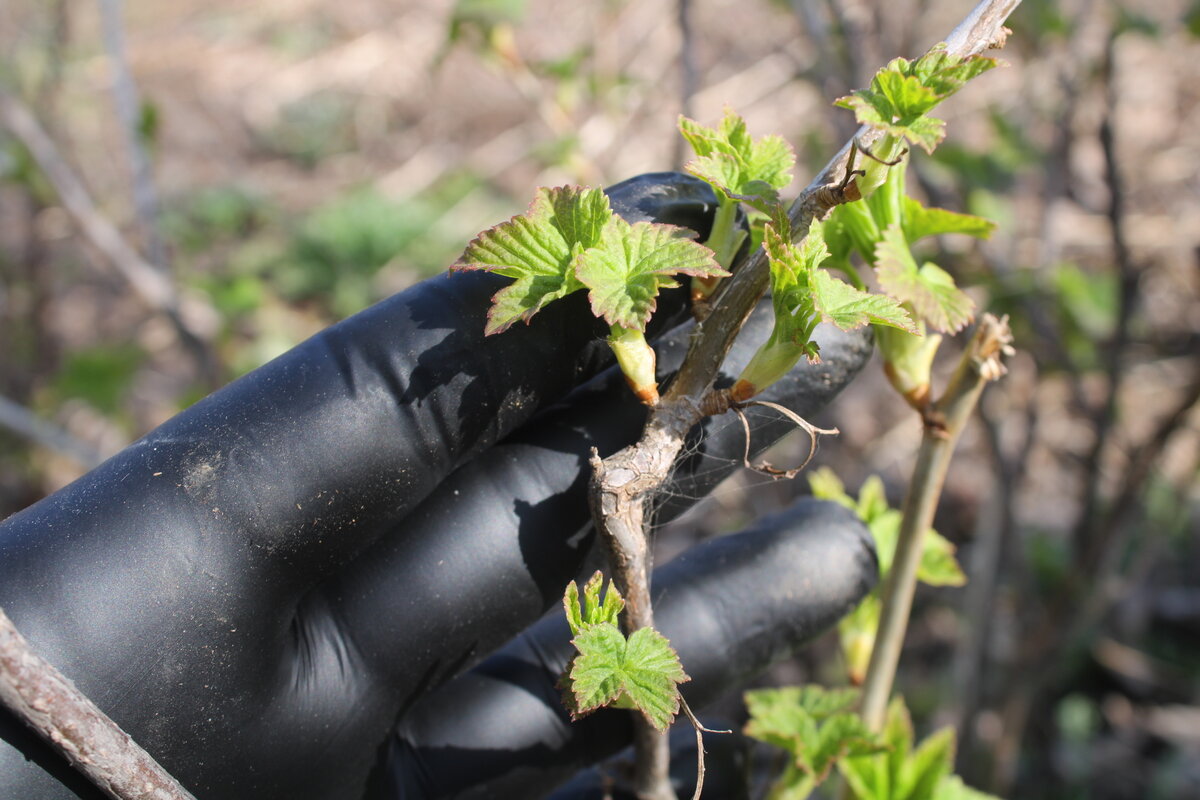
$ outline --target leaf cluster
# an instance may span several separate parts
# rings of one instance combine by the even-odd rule
[[[945,136],[945,120],[927,116],[928,112],[970,80],[997,65],[996,59],[977,56],[962,59],[948,53],[944,44],[939,44],[915,61],[897,57],[876,73],[867,89],[858,90],[836,101],[837,105],[854,111],[858,121],[920,146],[931,153]]]
[[[767,212],[769,205],[779,203],[778,191],[791,183],[795,157],[793,149],[781,136],[769,135],[755,140],[750,137],[744,118],[728,109],[717,128],[708,128],[693,120],[680,116],[678,128],[698,157],[684,166],[685,170],[708,182],[721,196],[744,201],[761,211]]]
[[[578,654],[568,664],[561,682],[564,702],[573,719],[578,719],[604,706],[613,705],[640,710],[659,731],[666,731],[679,709],[680,699],[677,685],[689,680],[668,640],[652,628],[640,628],[626,638],[617,625],[618,616],[624,607],[624,600],[611,582],[600,601],[603,577],[598,570],[585,585],[582,598],[574,580],[568,585],[564,598],[564,608]]]
[[[878,736],[869,732],[863,721],[853,710],[858,698],[857,689],[827,689],[814,685],[809,686],[753,690],[743,695],[751,718],[743,730],[747,736],[784,749],[791,757],[790,768],[781,781],[781,787],[771,796],[806,798],[813,788],[826,779],[840,758],[878,753],[884,748]]]
[[[975,303],[956,286],[952,276],[933,263],[918,264],[912,253],[912,245],[922,239],[934,236],[957,233],[985,239],[995,227],[994,223],[979,217],[938,208],[928,208],[905,193],[906,166],[901,164],[891,168],[883,186],[869,198],[838,206],[822,225],[834,267],[853,273],[850,257],[855,252],[873,267],[881,289],[889,296],[911,308],[916,319],[937,331],[954,333],[974,319]]]
[[[857,800],[996,800],[992,796],[967,787],[952,771],[956,741],[954,728],[944,728],[929,736],[914,748],[914,732],[911,718],[901,698],[897,698],[890,704],[882,742],[888,751],[874,755],[848,757],[838,762],[839,771]]]
[[[671,276],[679,274],[717,278],[728,274],[714,260],[711,251],[692,240],[692,232],[680,227],[646,222],[630,224],[612,212],[607,196],[598,189],[565,186],[539,189],[528,211],[481,233],[468,246],[451,270],[483,270],[512,278],[514,282],[494,294],[485,333],[500,333],[519,320],[527,322],[548,303],[586,287],[593,313],[614,326],[643,331],[654,311],[659,290],[678,286]]]

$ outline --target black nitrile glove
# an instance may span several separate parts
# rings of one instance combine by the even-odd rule
[[[474,272],[430,280],[342,322],[187,410],[67,488],[0,524],[0,604],[30,642],[202,800],[226,798],[358,798],[368,789],[380,797],[427,798],[477,787],[492,797],[533,798],[584,763],[604,757],[629,741],[628,712],[604,711],[574,726],[565,723],[552,684],[568,655],[566,625],[545,620],[469,673],[462,674],[560,602],[565,583],[580,572],[594,545],[585,498],[589,447],[606,455],[635,440],[646,415],[611,370],[577,389],[610,362],[603,323],[590,324],[582,293],[550,306],[529,325],[484,338],[485,308],[503,280]],[[809,501],[753,532],[709,543],[656,573],[656,614],[694,680],[682,688],[694,707],[739,684],[847,612],[873,585],[877,570],[865,531],[848,511]],[[100,797],[8,713],[0,710],[0,798]],[[671,173],[636,178],[609,190],[615,211],[705,230],[714,208],[712,193],[695,179]],[[821,339],[822,364],[805,367],[772,388],[771,397],[806,415],[822,407],[851,379],[870,353],[867,337],[827,331]],[[675,497],[698,497],[737,466],[743,448],[741,425],[709,419],[710,433],[680,466]],[[652,336],[685,315],[679,292],[662,296]],[[753,447],[759,451],[791,428],[789,422],[758,417]],[[678,365],[687,330],[675,331],[659,356],[663,371]],[[757,317],[758,332],[732,356],[735,370],[766,334],[768,321]]]

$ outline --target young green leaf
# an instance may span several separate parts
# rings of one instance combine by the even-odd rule
[[[978,57],[961,59],[946,52],[944,45],[939,45],[914,62],[898,57],[876,73],[869,88],[858,90],[836,101],[836,105],[854,110],[858,121],[915,144],[930,152],[941,142],[945,135],[945,122],[925,115],[970,79],[995,66],[997,62],[993,59]]]
[[[910,304],[920,319],[936,330],[944,332],[957,332],[973,318],[975,305],[971,298],[956,287],[952,277],[934,264],[928,262],[918,268],[902,231],[897,224],[885,229],[881,242],[876,247],[876,274],[882,289],[896,300]]]
[[[918,78],[923,85],[933,90],[940,99],[945,99],[957,91],[970,80],[997,66],[999,62],[993,58],[974,56],[964,58],[948,53],[945,43],[939,43],[915,61],[907,64],[908,73]]]
[[[830,467],[823,466],[808,473],[807,477],[812,495],[817,498],[836,502],[848,509],[854,511],[858,510],[855,501],[846,491],[843,482]]]
[[[906,760],[901,769],[898,782],[899,796],[919,800],[932,800],[940,782],[952,772],[955,747],[955,733],[953,728],[946,727],[927,737]]]
[[[849,710],[857,700],[858,692],[852,689],[826,690],[817,686],[757,690],[746,693],[745,699],[751,718],[744,730],[746,735],[784,749],[792,756],[794,766],[815,784],[823,781],[837,760],[844,757],[875,753],[883,749],[877,738],[867,730],[861,718]]]
[[[451,270],[484,270],[513,278],[515,282],[494,294],[485,332],[489,335],[501,332],[519,320],[527,321],[548,303],[583,287],[572,270],[572,262],[577,253],[597,244],[604,226],[613,216],[607,198],[601,190],[566,186],[539,190],[528,211],[479,234],[467,247]]]
[[[961,778],[955,775],[950,775],[943,778],[939,783],[933,795],[933,800],[1002,800],[997,797],[972,788],[966,785]]]
[[[920,336],[891,328],[880,327],[875,330],[876,342],[883,359],[885,374],[891,384],[912,407],[919,410],[925,408],[930,399],[932,365],[942,339],[940,334],[925,332],[924,322],[919,321]]]
[[[664,637],[652,628],[642,628],[625,638],[614,623],[601,622],[583,629],[572,640],[579,652],[568,669],[569,686],[568,707],[573,719],[577,719],[601,707],[622,699],[632,703],[659,731],[665,731],[679,710],[678,684],[690,680],[681,667],[677,655]]]
[[[821,721],[837,713],[851,710],[859,696],[858,690],[850,688],[831,689],[818,685],[811,685],[752,690],[744,693],[744,699],[753,720],[765,730],[787,728],[798,712],[817,721]]]
[[[599,601],[603,583],[603,575],[598,569],[585,585],[581,603],[578,586],[574,580],[569,583],[564,593],[564,607],[569,625],[573,634],[577,635],[587,628],[600,623],[617,624],[619,614],[624,607],[624,599],[610,580],[603,602]]]
[[[823,320],[832,324],[844,331],[852,330],[870,323],[898,328],[916,334],[916,327],[908,313],[897,301],[884,295],[873,294],[859,290],[833,276],[825,270],[816,270],[812,277],[813,304]]]
[[[889,707],[883,738],[888,752],[876,755],[846,758],[838,763],[839,770],[858,800],[985,800],[990,796],[967,789],[958,778],[951,775],[955,746],[955,736],[953,728],[945,728],[929,736],[913,751],[913,724],[901,698],[896,697]]]
[[[777,191],[790,183],[795,156],[791,147],[782,137],[771,135],[752,141],[743,118],[728,110],[717,129],[708,128],[693,120],[680,116],[679,130],[695,151],[697,158],[685,166],[685,170],[708,182],[729,197],[745,200],[755,206],[778,201]]]
[[[841,620],[838,625],[839,640],[849,679],[853,685],[862,685],[866,677],[879,624],[882,605],[877,593],[871,593],[852,612]]]
[[[671,276],[678,274],[709,277],[724,277],[730,274],[715,261],[711,250],[691,240],[691,232],[680,227],[642,222],[631,225],[615,215],[607,222],[594,246],[579,252],[574,261],[574,273],[580,283],[589,289],[589,299],[594,314],[614,326],[643,331],[655,308],[658,290],[678,286]]]
[[[861,520],[870,526],[880,517],[892,511],[886,496],[886,488],[880,476],[871,474],[860,487],[855,510]]]
[[[903,198],[902,228],[905,240],[910,243],[929,236],[956,233],[964,234],[978,238],[988,238],[996,226],[995,222],[974,215],[959,213],[939,208],[927,208],[914,198],[907,197]]]

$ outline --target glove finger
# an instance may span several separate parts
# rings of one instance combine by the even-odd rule
[[[564,585],[579,572],[594,540],[586,495],[591,447],[607,455],[635,441],[644,423],[644,411],[630,400],[619,374],[611,374],[574,394],[568,403],[537,418],[534,423],[454,474],[397,530],[320,588],[299,611],[300,623],[332,628],[340,624],[373,675],[402,692],[401,705],[487,654],[560,602]],[[818,331],[823,361],[794,370],[764,395],[806,416],[815,414],[847,384],[870,356],[870,338],[864,331],[848,334],[824,325]],[[661,522],[682,512],[733,471],[741,468],[746,439],[742,425],[731,414],[721,419],[708,419],[694,432],[693,445],[672,482],[672,493],[658,518]],[[731,353],[725,378],[730,382],[770,330],[772,317],[766,302],[753,315]],[[780,414],[753,409],[746,413],[753,418],[752,454],[764,450],[796,427]],[[691,325],[663,338],[660,366],[670,370],[682,359]],[[310,640],[333,642],[337,637],[315,636]]]
[[[875,585],[879,573],[869,533],[852,512],[836,504],[805,499],[751,531],[702,543],[654,574],[656,625],[671,641],[692,680],[681,687],[691,707],[700,708],[726,692],[744,685],[762,670],[833,625]],[[555,684],[574,651],[564,617],[552,614],[474,669],[420,700],[397,729],[371,782],[371,797],[429,800],[446,797],[538,797],[582,767],[609,756],[631,742],[630,712],[604,710],[571,724]]]

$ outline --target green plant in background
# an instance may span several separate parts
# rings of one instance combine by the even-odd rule
[[[767,795],[767,800],[806,800],[817,786],[826,780],[837,763],[844,758],[874,754],[884,749],[881,737],[868,731],[862,720],[854,711],[859,695],[855,689],[827,689],[814,685],[754,690],[745,693],[744,698],[750,718],[743,731],[747,736],[785,750],[790,759]]]
[[[871,476],[861,486],[857,499],[847,493],[842,482],[831,469],[824,467],[809,474],[808,480],[814,497],[839,503],[857,514],[868,527],[873,537],[880,570],[881,584],[890,572],[898,541],[902,516],[900,511],[889,506],[882,481],[878,476]],[[839,635],[849,677],[853,684],[861,684],[865,677],[879,620],[881,606],[880,591],[877,587],[854,611],[839,622]],[[955,546],[931,528],[922,540],[922,550],[917,576],[920,581],[931,586],[963,586],[966,582],[966,577],[955,557]]]
[[[59,406],[68,399],[81,399],[100,412],[109,416],[116,416],[124,406],[124,400],[135,375],[148,357],[142,349],[132,344],[97,345],[74,351],[65,356],[64,362],[48,388],[46,400],[50,406]]]
[[[960,778],[952,774],[956,739],[953,728],[944,728],[930,735],[914,748],[914,732],[911,718],[902,699],[896,697],[889,706],[881,742],[886,751],[875,755],[846,757],[838,762],[839,771],[856,800],[995,800],[993,796],[967,787]]]
[[[790,758],[784,771],[768,791],[767,800],[807,800],[837,767],[853,800],[995,800],[993,796],[967,787],[960,778],[952,773],[956,738],[953,728],[944,728],[929,736],[913,749],[914,733],[911,717],[902,699],[897,696],[889,706],[886,724],[880,733],[871,732],[853,708],[859,699],[856,689],[827,690],[817,686],[754,690],[744,695],[751,718],[743,730],[747,736],[785,750]]]

